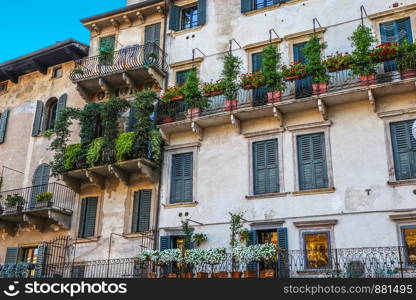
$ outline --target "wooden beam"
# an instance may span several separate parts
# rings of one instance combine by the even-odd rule
[[[231,114],[230,119],[231,117],[231,124],[234,125],[235,131],[238,133],[236,134],[241,134],[241,122],[239,118],[234,114]]]
[[[324,120],[328,120],[328,114],[327,107],[323,100],[319,98],[317,103],[318,105],[318,109],[322,116]]]
[[[373,108],[373,111],[376,112],[377,112],[376,101],[373,93],[371,89],[369,89],[368,92],[368,96],[370,104]]]
[[[203,130],[196,122],[192,122],[191,126],[192,132],[196,134],[198,137],[199,141],[202,141],[203,139]]]
[[[34,59],[32,59],[32,62],[33,64],[36,68],[41,74],[46,75],[48,70],[48,69],[45,65],[41,64],[38,60]]]
[[[133,78],[128,74],[129,73],[124,72],[122,73],[122,77],[126,84],[131,88],[136,88],[136,85]]]
[[[104,190],[106,187],[106,182],[105,178],[100,175],[89,170],[85,170],[85,174],[89,181],[91,183],[99,187]]]
[[[273,107],[273,114],[275,118],[279,121],[280,125],[280,127],[284,127],[284,119],[283,115],[280,110],[276,107]]]
[[[64,182],[65,182],[66,185],[74,191],[74,192],[79,193],[81,192],[81,189],[82,181],[78,179],[71,177],[65,174],[64,174],[59,177],[61,177],[60,180]]]
[[[109,165],[108,168],[109,172],[115,176],[118,180],[122,182],[127,186],[131,185],[130,184],[130,178],[128,173],[122,170],[118,167],[113,165]]]

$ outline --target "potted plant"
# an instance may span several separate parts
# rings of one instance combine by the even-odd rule
[[[327,68],[328,72],[335,72],[344,70],[350,68],[352,61],[352,56],[348,52],[344,53],[341,53],[337,51],[335,55],[327,56],[326,60],[323,61],[323,65]]]
[[[202,233],[197,233],[193,234],[192,238],[193,244],[197,247],[199,247],[203,242],[207,241],[207,235]]]
[[[171,86],[166,89],[165,90],[163,94],[162,99],[165,103],[168,103],[172,101],[177,101],[185,99],[182,91],[182,87]]]
[[[45,192],[36,195],[36,202],[42,204],[47,203],[48,208],[49,207],[52,207],[52,202],[53,194],[49,192]]]
[[[167,249],[161,252],[160,253],[160,262],[165,265],[173,264],[174,263],[181,262],[182,260],[182,253],[180,249]],[[179,276],[175,273],[172,273],[172,272],[167,275],[168,278],[176,278]]]
[[[224,263],[226,259],[226,249],[224,248],[211,248],[213,249],[206,250],[205,253],[204,262],[209,265],[211,266],[211,278],[228,278],[228,273],[223,271],[224,272],[214,272],[215,268],[215,266]]]
[[[152,264],[151,268],[153,272],[149,272],[147,277],[153,279],[157,278],[157,272],[155,272],[155,266],[160,266],[160,252],[156,250],[144,250],[138,254],[138,261],[143,264]]]
[[[294,62],[287,66],[282,66],[281,72],[283,77],[285,81],[291,81],[304,78],[307,74],[306,66],[303,64],[299,62]]]
[[[248,241],[249,243],[250,237],[250,230],[246,228],[245,228],[241,230],[240,231],[240,241],[243,245],[247,245]]]
[[[207,98],[202,95],[201,83],[195,68],[194,68],[188,72],[185,82],[181,89],[189,108],[188,110],[188,114],[191,120],[192,119],[200,116],[201,109],[205,108],[209,106],[209,102]]]
[[[205,255],[205,250],[199,249],[190,249],[185,251],[184,261],[187,267],[186,267],[188,272],[186,272],[183,277],[189,279],[194,277],[194,275],[192,271],[193,270],[195,266],[199,266],[203,264]],[[197,275],[198,278],[207,278],[208,274],[207,273],[203,274],[202,275],[200,271]]]
[[[224,84],[225,83],[221,80],[219,80],[215,82],[205,83],[202,84],[202,88],[205,96],[207,97],[211,97],[216,96],[223,94]]]
[[[405,39],[401,45],[399,47],[399,54],[397,58],[397,66],[401,74],[401,78],[404,79],[412,78],[416,77],[416,44],[412,43],[409,43],[407,39]]]
[[[265,243],[267,244],[260,244],[253,246],[255,249],[257,259],[264,262],[265,269],[260,271],[260,275],[259,273],[260,278],[274,278],[275,276],[275,265],[277,261],[277,250],[275,245],[270,243]]]
[[[17,212],[19,212],[19,213],[23,211],[23,207],[25,203],[25,199],[21,196],[17,194],[13,194],[15,195],[8,195],[6,198],[6,205],[9,209],[10,208],[16,207]]]
[[[329,77],[327,74],[326,69],[324,65],[322,60],[322,56],[323,52],[327,47],[326,43],[322,42],[321,43],[321,39],[317,34],[312,34],[309,39],[302,51],[307,61],[306,69],[308,74],[312,77],[312,84],[313,94],[316,95],[328,92],[328,87]]]
[[[233,278],[237,278],[241,277],[241,273],[239,271],[239,266],[238,260],[234,255],[235,251],[233,250],[241,245],[239,245],[239,240],[238,238],[241,233],[243,226],[242,222],[244,214],[243,212],[235,213],[233,213],[229,212],[230,218],[230,245],[232,253],[231,261],[232,265],[231,276]],[[241,241],[241,237],[240,235],[240,239]]]
[[[382,62],[391,60],[395,59],[398,55],[399,51],[399,47],[398,43],[391,42],[387,42],[377,46],[370,54],[371,57],[374,62]]]
[[[237,95],[239,89],[238,76],[240,73],[242,62],[240,58],[232,55],[230,52],[223,57],[223,63],[222,78],[224,95],[226,99],[225,102],[225,110],[230,111],[236,109],[238,105]]]
[[[258,254],[254,246],[242,246],[242,245],[235,247],[233,250],[233,255],[239,263],[243,266],[243,270],[245,265],[245,271],[243,271],[243,277],[246,278],[255,278],[256,276],[256,271],[254,270],[249,270],[248,271],[247,266],[251,263],[259,261]]]
[[[375,72],[376,64],[371,57],[372,50],[372,46],[376,41],[371,29],[364,25],[359,25],[352,35],[349,39],[352,43],[353,50],[352,55],[352,61],[351,68],[354,75],[358,75],[360,78],[361,85],[364,86],[370,85],[376,83],[376,76]]]
[[[252,73],[245,73],[240,75],[241,87],[244,89],[253,89],[258,88],[264,85],[265,81],[264,77],[263,72],[259,71],[258,72]]]
[[[281,55],[278,50],[276,46],[271,45],[264,48],[262,52],[262,60],[264,79],[265,84],[268,90],[268,103],[273,103],[281,101],[282,93],[285,89],[286,85],[283,79],[282,73],[279,71],[280,67]]]

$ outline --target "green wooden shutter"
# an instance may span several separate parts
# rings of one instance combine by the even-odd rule
[[[258,235],[256,230],[251,230],[249,233],[249,240],[248,245],[250,246],[258,244]],[[251,262],[247,264],[247,270],[252,271],[256,271],[258,266],[258,263],[256,262]]]
[[[176,85],[180,86],[184,84],[185,84],[187,77],[188,74],[190,70],[182,70],[184,71],[180,71],[176,72]]]
[[[253,2],[253,0],[241,0],[241,12],[244,13],[251,11],[254,9]]]
[[[411,23],[410,18],[406,18],[404,19],[403,19],[396,21],[396,25],[398,34],[398,42],[401,43],[406,39],[407,39],[409,43],[413,43],[413,39],[411,27]]]
[[[279,254],[278,265],[278,273],[280,278],[284,278],[289,277],[289,258],[287,252],[286,255]],[[283,250],[287,251],[289,249],[288,242],[288,232],[287,228],[282,227],[277,229],[278,239],[278,247]]]
[[[47,245],[46,244],[42,244],[38,246],[37,260],[35,268],[35,278],[41,278],[43,272],[44,266],[46,262],[47,249]]]
[[[38,136],[41,132],[42,117],[44,108],[44,105],[42,101],[38,100],[36,104],[36,109],[35,116],[32,129],[32,135],[33,137]]]
[[[140,203],[140,192],[135,192],[134,195],[133,205],[132,218],[132,233],[137,233],[138,231],[138,226]]]
[[[187,153],[181,154],[173,155],[172,160],[171,191],[171,203],[186,202],[192,202],[193,200],[192,194],[193,190],[193,153]]]
[[[17,247],[8,247],[7,250],[5,260],[5,264],[12,264],[17,263],[18,259],[19,252],[19,248]]]
[[[55,122],[59,120],[59,116],[61,111],[66,108],[68,95],[66,93],[62,95],[61,95],[58,100],[57,105],[56,115]]]
[[[82,200],[81,212],[80,216],[80,220],[79,235],[81,238],[92,237],[95,235],[95,229],[97,209],[98,199],[97,197],[90,197]]]
[[[141,190],[143,191],[136,192],[134,198],[133,211],[132,232],[136,233],[141,232],[147,232],[150,228],[151,204],[151,200],[152,190]]]
[[[3,143],[4,143],[6,134],[9,111],[6,107],[0,115],[0,144]]]
[[[262,64],[263,66],[262,59],[262,53],[260,52],[261,53],[256,53],[252,54],[252,70],[253,72],[257,72],[262,70]]]
[[[278,159],[278,149],[277,140],[276,139],[272,140],[264,141],[253,143],[253,153],[254,187],[254,194],[278,193],[280,189],[279,184]]]
[[[159,245],[160,251],[173,248],[172,247],[172,238],[169,236],[161,236],[160,239],[160,247]]]
[[[405,180],[409,179],[416,178],[416,141],[412,135],[412,127],[414,120],[406,121],[390,124],[391,129],[392,143],[393,152],[395,169],[396,180]]]
[[[137,108],[135,105],[131,104],[130,106],[130,110],[129,114],[128,123],[126,131],[129,132],[135,131],[134,130],[134,128],[137,121]]]
[[[145,27],[145,43],[154,43],[159,46],[160,44],[160,33],[161,27],[160,23],[155,24],[149,25]]]
[[[180,27],[180,15],[181,11],[180,7],[172,4],[170,6],[169,25],[169,29],[171,30],[178,31]]]
[[[206,24],[206,19],[207,1],[205,0],[199,0],[198,3],[198,25],[201,26]]]
[[[324,133],[318,133],[316,134],[297,136],[299,180],[299,184],[300,190],[305,190],[327,188],[328,186],[328,181],[326,161]]]

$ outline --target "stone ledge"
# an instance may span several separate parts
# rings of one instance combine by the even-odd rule
[[[333,187],[331,188],[320,189],[312,190],[296,191],[292,193],[295,196],[310,195],[319,194],[323,194],[334,193],[336,189]]]
[[[198,205],[198,202],[190,202],[188,203],[183,203],[167,204],[162,204],[162,206],[166,209],[170,209],[186,207],[194,207]]]
[[[85,238],[80,238],[75,240],[76,245],[77,244],[81,244],[97,242],[100,240],[100,236],[95,236],[97,237]]]
[[[409,180],[392,181],[388,181],[387,184],[394,187],[395,186],[403,186],[416,185],[416,179],[411,179]]]
[[[176,31],[172,31],[171,33],[172,37],[175,37],[187,34],[189,33],[198,31],[202,29],[204,27],[201,25],[199,26],[187,29]]]
[[[255,200],[264,199],[273,198],[284,197],[288,195],[290,193],[284,192],[286,193],[273,193],[267,194],[251,195],[250,196],[248,195],[244,197],[248,200]]]

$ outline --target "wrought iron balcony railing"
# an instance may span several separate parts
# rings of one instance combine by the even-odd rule
[[[166,73],[167,68],[166,59],[166,55],[162,49],[155,43],[148,43],[144,45],[136,45],[117,50],[110,54],[87,57],[77,60],[75,68],[70,75],[70,79],[75,82],[96,78],[137,69],[146,68],[155,68]]]
[[[49,184],[41,185],[18,189],[0,192],[0,215],[9,215],[49,208],[58,209],[72,213],[75,197],[75,193],[70,188],[58,183],[51,183]],[[43,196],[44,201],[41,201],[40,196]]]
[[[409,78],[397,71],[397,66],[395,61],[384,63],[380,63],[377,68],[377,72],[374,80],[361,81],[360,76],[353,75],[351,70],[347,69],[328,73],[330,79],[328,85],[327,90],[323,91],[322,90],[314,91],[312,87],[312,82],[310,77],[286,82],[286,88],[282,93],[280,100],[282,103],[297,99],[301,100],[316,95],[329,95],[335,92],[346,91],[350,89],[361,88],[367,88],[379,84],[391,82],[397,82]],[[168,103],[160,102],[156,110],[157,114],[156,123],[161,124],[171,122],[185,120],[188,116],[188,107],[186,101],[173,101]],[[267,89],[263,87],[256,89],[242,89],[238,91],[237,99],[238,101],[237,105],[231,105],[232,110],[249,107],[260,107],[268,104]],[[230,110],[229,105],[227,109],[226,99],[224,95],[216,95],[218,96],[208,97],[210,103],[208,108],[202,109],[200,116],[210,115],[225,111]]]

